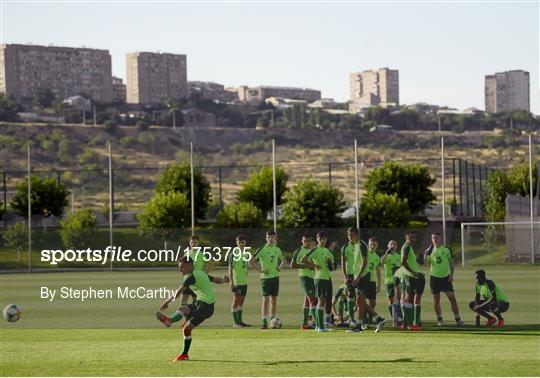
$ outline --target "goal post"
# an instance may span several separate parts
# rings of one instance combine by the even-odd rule
[[[540,255],[540,221],[512,221],[508,222],[465,222],[461,223],[461,261],[462,268],[466,265],[495,265],[509,263],[525,263],[534,264]]]

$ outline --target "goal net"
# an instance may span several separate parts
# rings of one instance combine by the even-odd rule
[[[461,258],[462,266],[476,266],[510,264],[532,264],[540,262],[540,222],[535,222],[517,221],[515,222],[466,222],[461,224],[461,249],[462,253]]]

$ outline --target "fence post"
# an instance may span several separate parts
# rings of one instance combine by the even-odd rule
[[[7,216],[6,218],[7,210],[7,183],[6,172],[3,172],[3,218],[4,228],[8,227],[7,226]]]
[[[219,197],[220,205],[221,209],[223,209],[223,205],[222,190],[222,168],[220,165],[218,168],[219,192]]]
[[[456,194],[456,181],[455,162],[455,158],[452,158],[452,171],[453,189],[453,203],[455,207],[457,205]]]
[[[56,175],[57,185],[60,185],[60,180],[61,182],[60,177],[60,172],[58,171],[56,171]]]
[[[460,208],[460,215],[463,216],[463,199],[462,182],[463,178],[462,171],[462,159],[460,158],[458,158],[459,166],[459,188]]]
[[[482,167],[483,166],[479,165],[478,173],[479,177],[479,185],[480,203],[480,208],[481,216],[483,216],[483,210],[482,212],[483,206],[483,202],[484,202],[483,198],[483,194],[482,175]]]
[[[476,183],[475,164],[473,163],[471,163],[472,167],[472,174],[473,198],[473,216],[476,217],[477,215],[476,187]]]
[[[465,165],[465,182],[466,200],[467,216],[470,216],[470,210],[469,191],[469,182],[468,165],[468,161],[466,160],[464,161]]]
[[[328,178],[330,185],[332,182],[332,163],[328,163]]]

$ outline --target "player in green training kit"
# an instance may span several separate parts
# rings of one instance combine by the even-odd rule
[[[338,327],[347,327],[350,325],[346,321],[347,317],[346,313],[348,310],[347,305],[348,307],[348,287],[346,282],[338,287],[337,291],[333,299],[332,303],[332,307],[335,318],[336,316],[339,320]],[[338,309],[336,309],[336,304],[338,305]]]
[[[397,253],[397,242],[394,240],[390,240],[388,244],[388,248],[381,260],[381,264],[383,264],[385,272],[385,279],[386,293],[388,300],[388,307],[391,318],[392,317],[394,326],[398,326],[400,319],[401,312],[400,308],[401,292],[399,285],[396,285],[396,281],[394,275],[400,266],[401,258],[399,253]]]
[[[173,296],[164,301],[159,310],[164,311],[168,308],[169,304],[175,300],[184,292],[189,288],[197,295],[197,300],[193,303],[189,305],[183,305],[178,309],[173,318],[169,318],[159,312],[158,320],[169,326],[174,321],[180,320],[183,316],[187,319],[183,327],[183,332],[184,340],[182,353],[177,356],[174,361],[189,360],[188,354],[192,340],[192,330],[214,314],[214,310],[215,298],[211,283],[219,283],[229,282],[229,278],[226,276],[222,278],[209,276],[201,270],[194,270],[194,261],[184,256],[179,265],[180,272],[185,276],[181,287],[177,290]]]
[[[341,261],[344,280],[347,286],[348,297],[347,304],[347,309],[349,317],[349,324],[352,329],[356,326],[355,315],[356,292],[354,284],[353,284],[355,277],[358,273],[357,269],[360,265],[356,265],[357,259],[357,255],[360,254],[360,249],[368,250],[364,242],[359,239],[359,229],[350,227],[347,232],[348,243],[341,248]]]
[[[192,235],[189,240],[190,247],[188,251],[183,255],[194,261],[194,270],[203,270],[204,266],[204,256],[200,248],[200,238],[196,235]],[[182,305],[187,305],[189,297],[192,297],[192,301],[195,302],[197,298],[195,294],[192,290],[188,288],[182,293],[180,301]]]
[[[495,284],[495,282],[486,278],[486,272],[483,270],[478,270],[475,272],[476,280],[476,294],[475,301],[470,302],[469,307],[478,314],[488,319],[486,325],[490,326],[497,323],[497,327],[504,327],[504,320],[501,313],[508,311],[510,305],[507,296],[499,286]],[[495,317],[491,315],[491,313],[495,315]]]
[[[239,328],[248,327],[252,325],[244,323],[242,318],[243,306],[247,292],[247,284],[248,262],[250,259],[250,254],[245,252],[247,243],[245,235],[238,235],[236,238],[236,244],[237,248],[230,252],[228,258],[228,271],[230,279],[229,286],[233,295],[233,300],[231,308],[234,323],[232,327]]]
[[[421,299],[425,286],[425,278],[418,267],[417,256],[411,245],[416,241],[416,234],[412,232],[407,232],[405,236],[406,241],[401,250],[401,268],[403,273],[401,277],[403,282],[402,285],[405,296],[403,307],[404,320],[401,327],[403,330],[408,329],[416,331],[420,330],[421,320]]]
[[[442,244],[442,239],[440,233],[433,233],[431,236],[432,243],[425,253],[424,261],[426,265],[430,265],[430,287],[434,300],[434,308],[437,318],[437,326],[444,326],[440,302],[441,292],[444,292],[450,302],[452,311],[454,313],[456,325],[460,326],[464,324],[460,317],[458,305],[454,292],[453,284],[454,264],[452,258],[452,252],[448,247]]]
[[[269,320],[276,318],[277,299],[279,292],[279,271],[286,265],[286,260],[283,253],[280,248],[276,246],[277,237],[275,231],[268,231],[266,234],[266,244],[257,250],[250,261],[250,265],[256,270],[261,273],[262,303],[262,325],[261,329],[268,329]],[[270,319],[268,316],[270,306]],[[259,266],[255,260],[259,260]],[[281,261],[280,265],[277,264]]]
[[[314,281],[315,271],[312,269],[314,265],[308,262],[304,263],[300,262],[315,246],[312,236],[306,235],[302,236],[302,246],[295,251],[292,258],[290,267],[298,270],[300,280],[300,284],[304,293],[304,300],[302,322],[301,329],[313,329],[308,323],[310,313],[313,319],[316,319],[315,309],[317,305],[317,298],[315,295],[315,285]]]
[[[317,324],[316,331],[319,332],[326,332],[332,330],[329,328],[325,328],[325,310],[328,293],[332,291],[331,282],[331,271],[334,270],[334,255],[329,249],[325,247],[327,240],[327,234],[321,231],[317,233],[317,241],[318,245],[314,248],[301,259],[301,263],[311,265],[315,271],[314,282],[315,280],[315,288],[317,299],[316,324]]]
[[[375,237],[371,237],[368,242],[368,246],[367,259],[368,263],[364,274],[369,274],[369,281],[363,291],[362,289],[362,294],[374,312],[376,305],[376,298],[377,294],[380,290],[381,284],[381,279],[379,265],[380,267],[381,260],[376,251],[378,247],[378,242]],[[372,320],[371,316],[365,310],[362,324],[363,329],[367,329]]]
[[[377,324],[375,331],[376,333],[381,331],[386,321],[379,315],[375,311],[366,301],[367,296],[373,297],[369,291],[371,291],[373,287],[371,280],[371,272],[370,267],[375,267],[375,265],[369,263],[369,248],[373,249],[377,247],[372,243],[376,242],[376,238],[373,237],[369,239],[368,248],[363,248],[362,244],[359,245],[359,253],[356,253],[355,266],[355,271],[359,271],[355,278],[354,283],[356,289],[357,301],[357,305],[359,308],[359,320],[354,328],[347,332],[360,332],[363,326],[362,322],[365,313],[372,317],[373,321]]]

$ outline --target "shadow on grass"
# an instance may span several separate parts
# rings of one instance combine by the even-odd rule
[[[199,359],[193,360],[194,361],[202,362],[219,363],[251,364],[257,364],[269,366],[285,365],[290,364],[302,364],[325,363],[334,363],[332,364],[341,363],[434,363],[438,361],[427,361],[417,360],[410,358],[402,358],[398,359],[378,360],[365,360],[360,359],[356,360],[299,360],[274,361],[270,362],[258,361],[250,361],[228,360]]]

